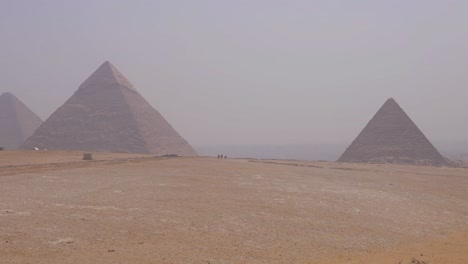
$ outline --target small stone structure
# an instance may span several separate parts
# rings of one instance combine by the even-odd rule
[[[93,158],[92,153],[84,153],[83,156],[83,160],[93,160]]]

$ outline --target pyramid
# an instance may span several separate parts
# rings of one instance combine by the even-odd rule
[[[175,130],[137,91],[133,86],[111,63],[106,61],[88,78],[70,98],[49,117],[25,143],[21,148],[28,149],[36,147],[52,150],[74,150],[153,154],[157,155],[174,154],[188,156],[197,155],[194,150]]]
[[[436,149],[404,111],[393,98],[389,98],[385,103],[370,121],[358,136],[337,161],[341,162],[370,163],[388,163],[417,165],[440,166],[447,165],[447,161]]]
[[[39,127],[42,122],[43,121],[16,97],[10,93],[5,93],[0,96],[0,147],[7,150],[16,149],[30,136],[32,135],[35,130]]]

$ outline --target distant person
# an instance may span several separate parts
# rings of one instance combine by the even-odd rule
[[[224,156],[224,159],[227,159],[227,156]]]

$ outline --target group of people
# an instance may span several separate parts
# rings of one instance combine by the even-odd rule
[[[218,155],[217,158],[220,159],[227,159],[227,156],[225,156],[222,154],[220,155]]]

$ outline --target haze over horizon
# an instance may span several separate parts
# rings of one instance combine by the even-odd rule
[[[386,100],[392,96],[433,143],[442,141],[468,143],[468,74],[468,29],[468,1],[351,1],[223,1],[205,0],[197,1],[45,1],[0,1],[0,33],[2,37],[0,73],[2,78],[0,93],[12,92],[33,111],[45,120],[75,92],[83,81],[106,60],[110,61],[132,82],[135,87],[192,145],[278,144],[349,144]]]

